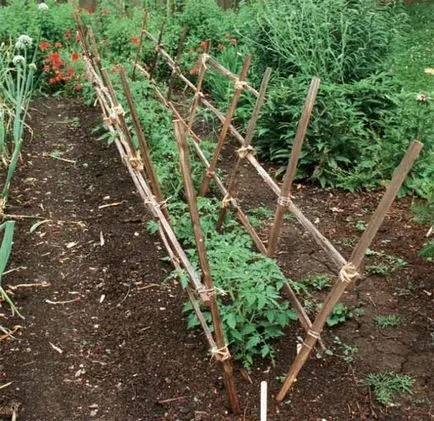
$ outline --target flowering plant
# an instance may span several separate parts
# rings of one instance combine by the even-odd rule
[[[55,89],[65,89],[71,91],[80,91],[82,88],[82,83],[81,76],[82,64],[80,60],[80,54],[75,51],[71,52],[69,48],[65,47],[63,43],[59,41],[53,43],[48,41],[42,41],[39,45],[39,49],[46,54],[42,65],[42,71],[45,76],[46,81]],[[65,40],[68,44],[71,37],[71,32],[67,31],[65,34]]]

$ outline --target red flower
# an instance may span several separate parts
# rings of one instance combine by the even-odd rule
[[[77,32],[75,37],[76,41],[80,41],[80,34]]]
[[[54,69],[57,69],[65,65],[65,62],[61,60],[60,55],[57,53],[49,53],[48,56],[49,61]]]
[[[226,47],[222,44],[220,42],[217,46],[217,49],[220,51],[224,49]]]
[[[56,42],[55,45],[56,48],[62,48],[62,43],[60,42]]]
[[[191,69],[190,72],[191,75],[195,75],[199,73],[200,68],[201,67],[197,65]]]
[[[53,77],[48,80],[49,84],[53,84],[57,82],[56,78]]]
[[[204,49],[206,49],[208,46],[208,41],[201,41],[200,43],[200,47]]]
[[[110,12],[110,10],[106,8],[105,8],[101,10],[101,14],[104,15],[108,15]]]
[[[238,40],[234,38],[233,37],[230,41],[231,45],[233,45],[237,44]]]
[[[71,60],[74,61],[78,61],[80,57],[78,53],[77,52],[73,52],[71,55]]]
[[[74,90],[78,91],[82,90],[82,85],[80,84],[78,84],[74,86]]]
[[[51,45],[50,42],[46,41],[44,41],[39,44],[39,47],[42,52],[43,51],[49,48],[50,48]]]
[[[89,14],[93,14],[94,12],[94,10],[92,8],[88,8],[87,11]]]
[[[117,67],[116,65],[112,67],[111,70],[112,73],[118,73],[119,70],[118,65]]]
[[[64,73],[62,72],[56,71],[56,78],[55,76],[56,81],[60,82],[61,81],[64,79]]]
[[[139,43],[139,38],[137,36],[133,36],[131,39],[131,43],[134,45],[138,45]]]
[[[70,40],[71,36],[71,30],[67,30],[65,33],[65,38],[68,42]]]
[[[72,67],[67,67],[67,73],[71,78],[74,74],[74,69],[73,71]]]
[[[43,68],[44,73],[45,72],[49,72],[50,70],[50,66],[48,65],[44,65]]]

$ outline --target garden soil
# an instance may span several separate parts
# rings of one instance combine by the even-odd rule
[[[403,259],[407,265],[386,276],[371,275],[361,280],[345,294],[343,302],[351,308],[362,308],[364,313],[324,332],[323,339],[333,351],[333,356],[312,357],[300,374],[297,383],[282,405],[276,405],[273,399],[279,389],[281,379],[295,355],[297,340],[304,333],[297,322],[286,328],[286,335],[276,342],[275,366],[269,361],[258,361],[250,374],[235,363],[235,373],[243,414],[239,417],[230,416],[226,407],[221,366],[210,359],[205,341],[200,331],[188,331],[181,308],[187,297],[175,280],[165,281],[172,270],[158,236],[148,234],[144,226],[150,219],[114,146],[99,140],[93,130],[100,122],[98,110],[86,108],[79,100],[44,99],[33,102],[29,121],[32,131],[26,140],[20,166],[13,182],[7,213],[26,216],[17,220],[14,246],[4,283],[25,318],[11,317],[6,306],[2,304],[0,324],[15,329],[14,339],[1,337],[0,346],[0,416],[10,419],[11,407],[18,407],[20,421],[130,420],[259,420],[259,383],[265,379],[269,385],[269,420],[430,420],[434,386],[432,376],[433,327],[432,323],[433,265],[417,255],[428,227],[416,224],[410,211],[411,199],[405,198],[395,203],[371,248],[379,253],[367,258],[367,265],[381,265],[385,255],[392,255]],[[366,222],[381,197],[381,193],[355,194],[301,185],[294,190],[295,201],[347,258],[360,232],[356,228]],[[333,269],[324,254],[297,224],[288,219],[285,224],[278,258],[287,275],[296,281],[318,273],[332,275]],[[395,400],[396,407],[379,406],[364,380],[368,374],[389,371],[408,374],[416,379],[413,395]],[[274,198],[250,169],[242,168],[240,200],[247,209],[260,205],[273,208]],[[402,320],[398,327],[382,329],[375,323],[375,315],[399,314]],[[350,365],[344,361],[343,349],[334,343],[336,338],[359,349]],[[264,237],[270,228],[268,220],[260,231]],[[225,153],[229,159],[233,155],[229,146]],[[317,301],[325,292],[318,292]]]

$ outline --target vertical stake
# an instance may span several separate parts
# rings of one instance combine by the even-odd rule
[[[152,80],[156,67],[158,59],[159,53],[159,49],[161,45],[164,32],[165,25],[166,23],[166,19],[164,19],[161,28],[155,49],[155,51],[154,56],[149,69],[150,80]]]
[[[179,62],[183,52],[185,42],[189,29],[188,25],[185,25],[181,34],[178,45],[176,56],[174,61],[174,65],[168,84],[168,89],[166,97],[170,102],[172,91],[174,86],[175,78],[179,72]]]
[[[261,384],[260,397],[261,397],[260,404],[260,421],[267,421],[267,382],[262,380]]]
[[[141,27],[140,37],[137,51],[133,66],[133,68],[131,78],[133,80],[135,80],[135,76],[136,66],[138,63],[139,59],[141,55],[144,37],[144,32],[146,28],[148,16],[148,12],[146,11],[145,10],[142,22]]]
[[[132,120],[133,124],[140,148],[143,160],[145,171],[150,183],[152,191],[156,198],[157,202],[161,205],[164,201],[164,197],[160,185],[156,171],[152,161],[150,152],[147,141],[144,135],[137,110],[132,95],[126,76],[125,68],[121,65],[119,71],[125,97],[126,97]],[[167,218],[169,217],[166,207],[161,207],[162,211]]]
[[[371,244],[395,198],[406,177],[417,158],[424,145],[418,141],[413,141],[409,147],[394,175],[391,182],[372,216],[366,229],[355,248],[348,263],[343,266],[340,272],[338,281],[334,285],[327,297],[320,312],[317,316],[303,343],[303,344],[292,365],[282,387],[275,399],[280,402],[284,399],[288,391],[296,380],[298,374],[306,362],[329,316],[345,291],[348,286],[358,275],[357,271],[363,261],[366,251]]]
[[[229,197],[233,196],[236,186],[238,176],[239,168],[243,159],[248,155],[251,142],[260,112],[260,111],[265,99],[266,92],[271,74],[272,68],[267,68],[263,77],[258,97],[250,120],[242,147],[238,151],[238,155],[236,163],[229,178],[228,191]],[[217,222],[217,231],[220,231],[225,220],[227,209],[226,207],[222,207]]]
[[[222,364],[224,368],[225,387],[232,412],[235,414],[241,413],[234,381],[230,354],[225,343],[223,327],[215,295],[212,291],[215,291],[212,279],[201,226],[199,214],[197,208],[196,195],[193,184],[190,165],[188,147],[183,124],[179,121],[174,121],[174,127],[179,153],[180,164],[191,218],[200,265],[202,272],[203,283],[209,292],[210,303],[210,307],[214,328],[216,343],[219,349],[214,351],[214,355]]]
[[[320,78],[314,78],[311,82],[309,90],[306,98],[303,112],[299,122],[292,149],[291,155],[284,178],[280,196],[278,199],[273,223],[268,244],[268,255],[273,256],[275,252],[280,234],[282,226],[284,214],[290,197],[292,184],[295,176],[299,158],[302,147],[318,91],[320,82]]]
[[[200,101],[200,97],[202,96],[202,88],[203,82],[207,69],[206,62],[210,48],[210,41],[207,41],[206,51],[200,56],[201,63],[194,97],[191,105],[190,110],[189,116],[187,121],[188,123],[188,130],[192,129],[194,122],[197,110],[198,105]]]
[[[231,123],[234,114],[239,100],[244,89],[244,84],[249,68],[252,59],[252,55],[246,55],[240,75],[238,79],[235,83],[234,93],[223,124],[219,137],[209,168],[207,168],[200,187],[199,194],[203,196],[207,193],[212,176],[216,169],[219,157],[224,145]]]

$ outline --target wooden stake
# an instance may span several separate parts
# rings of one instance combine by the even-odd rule
[[[358,270],[367,250],[371,244],[388,211],[412,166],[416,160],[423,146],[421,142],[417,141],[413,141],[406,153],[395,173],[390,184],[372,217],[366,229],[355,248],[350,259],[349,263],[343,266],[340,272],[339,278],[328,295],[319,314],[316,318],[300,350],[291,367],[283,385],[276,399],[280,402],[284,399],[288,391],[296,380],[298,374],[307,360],[311,351],[315,344],[329,316],[340,299],[345,290],[348,286],[358,275],[357,270]]]
[[[306,99],[303,112],[299,122],[292,149],[291,155],[283,181],[283,183],[277,203],[273,224],[268,243],[268,255],[273,256],[275,252],[282,227],[284,214],[287,208],[288,201],[290,198],[292,184],[295,176],[300,154],[308,126],[319,87],[320,82],[320,78],[314,78],[311,83]]]
[[[145,172],[150,182],[152,191],[156,197],[156,199],[161,205],[164,201],[164,198],[155,168],[152,161],[150,152],[140,121],[139,117],[132,95],[126,76],[125,70],[123,66],[120,66],[119,70],[121,81],[132,119],[133,124],[140,148],[143,160]],[[162,210],[166,217],[169,218],[167,210],[164,206]]]
[[[192,180],[188,148],[185,135],[184,127],[179,121],[175,121],[174,125],[176,138],[178,146],[181,171],[184,181],[185,189],[198,253],[200,266],[202,271],[203,282],[210,293],[210,306],[213,322],[217,348],[215,355],[220,360],[224,367],[225,383],[228,398],[231,409],[234,414],[239,414],[241,411],[235,386],[231,361],[231,357],[225,343],[223,327],[215,296],[215,289],[213,284],[203,236],[201,227],[199,214],[197,209],[196,196]]]
[[[132,151],[136,151],[134,144],[125,119],[124,111],[119,102],[117,96],[115,92],[109,76],[106,69],[102,67],[101,71],[101,75],[105,85],[108,90],[113,103],[112,115],[110,117],[112,121],[112,124],[118,124],[128,144]]]
[[[140,35],[138,47],[136,55],[134,62],[131,78],[133,80],[135,80],[135,76],[136,66],[140,58],[142,50],[144,36],[144,32],[147,24],[148,16],[148,12],[146,11],[145,10],[142,22]]]
[[[221,130],[216,148],[215,149],[210,165],[204,176],[198,193],[203,196],[207,193],[212,175],[215,171],[217,166],[219,157],[224,145],[229,129],[230,125],[241,95],[244,89],[244,84],[253,56],[249,55],[245,58],[240,75],[237,81],[235,81],[235,86],[234,93]]]
[[[159,48],[157,48],[161,45],[165,26],[166,22],[166,17],[163,21],[159,35],[156,48],[155,50],[154,57],[149,69],[150,78],[152,79],[154,75],[154,71],[155,71],[158,59],[159,52]]]
[[[243,145],[239,151],[238,149],[238,155],[236,163],[229,178],[228,191],[229,196],[233,196],[235,192],[236,184],[238,178],[239,168],[243,159],[245,159],[249,153],[249,149],[260,112],[260,110],[265,100],[265,96],[272,70],[271,68],[267,68],[264,74],[259,93],[247,130]],[[220,231],[225,219],[227,209],[222,206],[216,226],[218,231]]]
[[[206,51],[200,57],[201,64],[200,66],[198,78],[192,103],[190,109],[188,120],[188,125],[189,129],[192,129],[195,119],[198,105],[203,95],[202,91],[202,87],[204,79],[207,69],[206,63],[208,55],[210,48],[210,41],[207,42]]]
[[[329,256],[336,264],[339,270],[346,261],[338,251],[331,243],[316,227],[316,226],[307,219],[299,208],[291,201],[288,208],[294,215],[299,222],[314,238],[317,243]],[[263,180],[277,196],[280,196],[280,188],[270,175],[266,171],[257,160],[253,154],[248,154],[246,158]],[[168,101],[154,84],[152,87],[157,98],[167,107],[171,109],[178,119],[182,119],[180,114],[172,103]],[[194,140],[195,147],[200,158],[208,169],[209,164],[199,145],[201,141],[200,137],[188,126],[187,129]],[[201,101],[203,105],[214,113],[220,120],[223,123],[225,119],[224,115],[208,102],[205,98],[201,97]],[[230,124],[230,132],[243,146],[244,139],[240,133]],[[194,92],[197,88],[181,74],[179,76]],[[149,73],[142,67],[137,64],[137,68],[149,79]],[[167,61],[170,67],[173,61],[169,56],[164,55],[162,49],[162,55]],[[260,242],[254,241],[261,253],[262,248],[259,244],[263,242],[260,239]],[[217,181],[218,177],[214,177],[218,188],[223,192]]]
[[[168,82],[168,89],[166,97],[170,101],[177,74],[180,73],[179,66],[179,62],[181,58],[183,51],[185,42],[189,29],[188,25],[185,25],[181,34],[174,63],[174,67]]]

